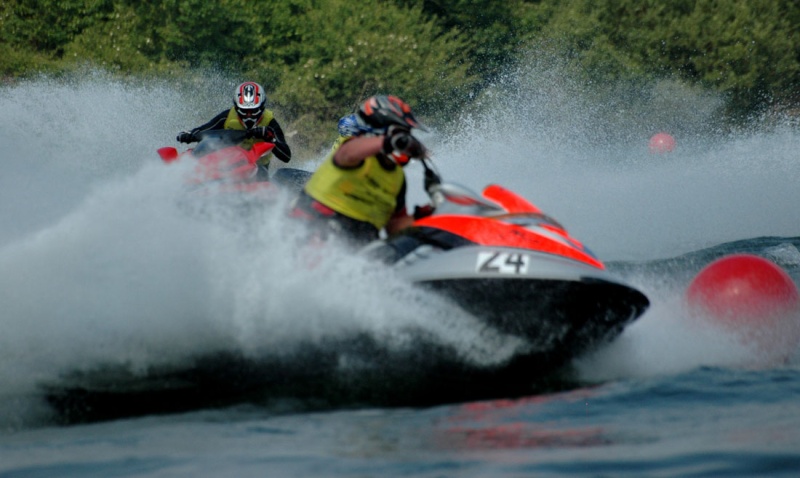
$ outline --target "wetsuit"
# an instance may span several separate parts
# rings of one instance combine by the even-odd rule
[[[270,118],[266,125],[262,125],[260,120],[259,126],[269,126],[274,131],[275,135],[274,142],[275,146],[272,151],[276,158],[285,163],[289,162],[291,158],[291,150],[285,139],[284,133],[278,122],[274,118],[271,111],[265,110],[261,120]],[[212,130],[231,129],[240,129],[244,130],[245,128],[239,124],[240,128],[232,128],[229,119],[232,109],[223,111],[206,123],[189,131],[194,135],[200,132]]]

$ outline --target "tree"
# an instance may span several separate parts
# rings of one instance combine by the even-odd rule
[[[288,1],[288,7],[272,17],[264,27],[268,28],[278,20],[283,24],[283,37],[278,39],[279,46],[270,51],[270,60],[283,65],[283,76],[273,98],[292,109],[299,120],[297,126],[300,131],[327,131],[329,136],[335,134],[335,120],[349,112],[366,97],[378,93],[396,94],[436,120],[434,112],[447,112],[459,92],[471,88],[473,80],[466,72],[470,64],[464,56],[464,43],[457,32],[448,32],[426,17],[419,8],[402,8],[382,0],[366,0],[356,3],[345,0],[310,1]],[[312,142],[319,142],[319,138],[306,138]]]
[[[397,0],[399,3],[420,8],[446,30],[456,30],[462,33],[472,65],[470,72],[478,75],[486,81],[490,81],[503,72],[509,62],[513,57],[521,38],[525,36],[526,27],[531,25],[524,23],[525,15],[519,15],[526,4],[520,0]]]
[[[777,0],[773,2],[751,2],[747,0],[677,0],[670,2],[651,0],[572,0],[556,7],[550,4],[541,8],[547,12],[546,23],[539,38],[557,39],[566,53],[583,67],[586,74],[599,82],[645,75],[658,77],[675,76],[719,91],[729,96],[732,112],[752,111],[773,100],[787,102],[798,101],[800,85],[800,44],[797,26],[800,15],[800,4],[789,0]]]

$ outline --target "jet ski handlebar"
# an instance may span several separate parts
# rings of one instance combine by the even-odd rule
[[[469,188],[455,183],[443,182],[439,174],[435,171],[427,158],[423,158],[421,161],[425,170],[424,175],[424,187],[426,191],[431,199],[431,205],[433,209],[449,204],[458,207],[473,207],[491,214],[504,212],[504,210],[494,203],[487,200]]]
[[[425,170],[424,175],[424,187],[426,191],[431,196],[431,189],[435,186],[439,186],[442,182],[441,177],[434,171],[428,159],[423,157],[420,161],[421,161]]]

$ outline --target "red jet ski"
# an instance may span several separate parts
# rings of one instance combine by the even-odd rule
[[[187,182],[203,192],[213,188],[214,193],[241,192],[269,195],[276,192],[275,185],[287,187],[293,190],[300,190],[312,172],[291,168],[282,168],[269,175],[266,168],[257,164],[258,160],[271,154],[274,144],[267,142],[256,142],[249,150],[239,146],[247,137],[247,132],[239,130],[211,130],[198,133],[199,140],[198,145],[180,154],[175,147],[164,147],[157,150],[158,154],[165,163],[171,163],[187,157],[196,164]]]
[[[445,296],[457,306],[499,331],[523,338],[531,347],[522,360],[540,370],[551,370],[619,335],[625,327],[644,313],[650,305],[647,297],[609,272],[603,262],[561,225],[524,198],[501,186],[489,185],[480,195],[463,186],[443,182],[425,159],[425,187],[431,199],[434,213],[414,221],[413,226],[394,236],[368,245],[363,252],[390,264],[405,279]]]

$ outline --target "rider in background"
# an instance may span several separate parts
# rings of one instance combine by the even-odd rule
[[[330,231],[343,233],[355,245],[361,245],[378,238],[383,228],[389,236],[410,225],[413,220],[406,210],[406,182],[403,168],[411,158],[423,158],[427,150],[418,139],[411,134],[412,128],[423,129],[406,103],[397,97],[381,95],[369,98],[360,107],[354,118],[344,117],[340,122],[340,135],[331,151],[306,184],[293,212],[294,216],[312,219]]]
[[[189,131],[183,131],[177,135],[177,141],[183,143],[190,143],[199,141],[197,134],[204,131],[226,129],[247,131],[247,139],[239,144],[246,149],[250,149],[254,143],[264,141],[274,143],[273,153],[277,158],[285,163],[291,160],[291,151],[289,146],[286,142],[284,132],[275,118],[272,111],[265,108],[266,95],[262,86],[254,82],[244,82],[237,87],[233,99],[233,107],[223,111],[208,122]],[[272,155],[267,155],[259,160],[258,178],[268,179],[267,170]]]

